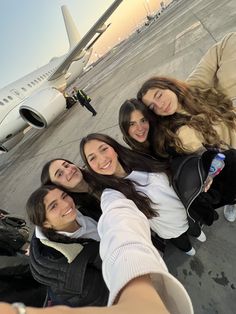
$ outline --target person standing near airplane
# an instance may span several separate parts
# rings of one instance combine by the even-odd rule
[[[77,100],[79,101],[81,105],[86,107],[92,114],[92,116],[95,116],[97,113],[90,103],[91,99],[85,92],[81,89],[74,88],[75,91],[77,96]]]
[[[66,100],[66,108],[69,109],[77,102],[77,98],[76,100],[73,96],[71,96],[66,92],[63,93],[63,94]]]
[[[121,4],[123,0],[114,0],[106,11],[88,31],[82,39],[66,6],[61,7],[69,42],[69,50],[66,54],[56,58],[51,59],[49,63],[32,72],[3,88],[0,92],[0,151],[9,151],[24,137],[25,131],[29,124],[33,127],[42,129],[49,126],[51,122],[64,112],[66,103],[63,93],[67,87],[71,85],[83,70],[89,60],[93,46],[110,24],[106,27],[105,23],[111,15],[117,8]],[[62,77],[65,83],[58,91],[58,77]],[[88,102],[91,112],[95,115],[96,111],[91,106]],[[35,120],[35,112],[41,112]],[[39,98],[44,100],[37,106]],[[75,58],[77,55],[82,57]]]
[[[71,97],[73,97],[75,101],[78,101],[76,93],[74,89],[73,89],[71,93]]]

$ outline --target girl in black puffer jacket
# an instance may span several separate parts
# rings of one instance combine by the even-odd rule
[[[32,238],[30,256],[31,271],[35,279],[49,288],[49,295],[53,305],[66,305],[74,307],[83,306],[103,306],[107,304],[108,296],[108,290],[102,277],[101,264],[101,260],[99,254],[99,236],[97,232],[97,222],[91,218],[82,215],[77,209],[72,198],[62,189],[55,186],[42,186],[31,195],[27,203],[27,210],[30,221],[36,225],[35,233]]]

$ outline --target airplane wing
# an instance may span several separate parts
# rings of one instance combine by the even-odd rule
[[[75,61],[79,54],[87,45],[104,23],[116,9],[121,3],[124,0],[115,0],[112,4],[99,19],[72,50],[67,54],[65,58],[62,62],[52,74],[53,75],[49,76],[48,81],[52,81],[56,79],[65,74],[73,61]]]

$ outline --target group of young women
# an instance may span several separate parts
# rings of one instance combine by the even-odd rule
[[[147,219],[131,200],[123,196],[122,204],[111,200],[104,207],[102,198],[100,207],[100,199],[103,194],[103,186],[99,186],[92,174],[87,170],[76,167],[72,162],[62,159],[53,159],[43,167],[41,178],[42,186],[32,193],[27,203],[26,207],[30,221],[36,226],[32,239],[30,252],[32,273],[35,279],[48,286],[48,293],[52,305],[67,305],[71,307],[94,306],[102,306],[114,304],[119,300],[119,304],[125,304],[128,296],[128,308],[133,307],[137,292],[141,294],[149,290],[150,303],[164,313],[193,313],[191,302],[185,289],[174,277],[169,274],[163,261],[157,250],[152,246],[150,227]],[[151,273],[157,285],[160,298],[153,294],[154,290],[149,276]],[[103,263],[103,273],[101,269],[101,259]],[[112,207],[116,203],[116,212]],[[140,305],[136,302],[138,312]],[[154,159],[153,164],[158,168],[160,164],[155,165]],[[146,199],[146,204],[150,203]],[[101,207],[103,212],[101,216]]]
[[[169,274],[160,255],[153,245],[160,251],[164,251],[166,240],[170,240],[175,246],[189,255],[196,254],[188,235],[196,237],[199,241],[204,242],[206,237],[202,230],[202,225],[210,225],[218,219],[217,208],[226,204],[234,219],[236,192],[234,181],[236,170],[236,116],[232,101],[225,93],[208,86],[197,86],[198,80],[191,74],[192,84],[164,77],[155,77],[146,81],[138,92],[137,97],[123,102],[119,112],[119,124],[124,140],[130,148],[123,146],[108,135],[96,133],[90,134],[83,138],[80,144],[80,152],[86,168],[78,168],[70,161],[63,159],[53,159],[44,166],[41,177],[42,186],[31,195],[26,206],[30,220],[36,227],[32,239],[30,252],[32,273],[36,280],[48,286],[48,294],[53,305],[67,305],[71,307],[117,305],[109,309],[101,309],[103,313],[115,311],[129,313],[131,309],[137,313],[144,311],[150,313],[193,313],[192,304],[185,289],[174,277]],[[205,185],[211,163],[218,151],[225,155],[225,166],[209,185]],[[228,36],[211,49],[219,49],[227,40]],[[73,313],[65,308],[56,308],[57,313]],[[54,309],[48,308],[43,312],[53,314]],[[9,306],[5,305],[6,313],[11,314]],[[27,309],[29,314],[35,314],[34,309]],[[99,309],[92,308],[92,313],[98,313]],[[199,65],[200,73],[203,61]],[[231,40],[236,38],[234,33]]]

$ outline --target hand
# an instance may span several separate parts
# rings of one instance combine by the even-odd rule
[[[30,243],[28,241],[21,247],[21,251],[22,251],[24,255],[29,256],[30,252]]]
[[[28,256],[29,256],[30,252],[30,246],[26,249],[25,250],[25,255]]]
[[[213,181],[212,177],[210,177],[208,176],[204,183],[203,190],[205,192],[207,192],[210,188],[213,182]]]
[[[14,314],[16,313],[16,309],[14,309],[11,305],[6,303],[0,302],[0,312],[6,314]]]

